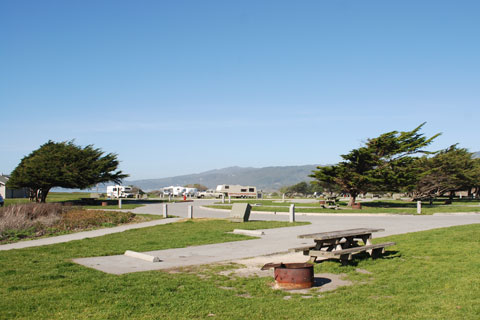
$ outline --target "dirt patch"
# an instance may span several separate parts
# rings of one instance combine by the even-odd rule
[[[370,275],[373,274],[369,271],[364,269],[356,268],[355,271],[362,274],[366,274]]]
[[[261,270],[262,266],[268,263],[296,263],[307,262],[309,258],[308,256],[304,256],[300,251],[296,253],[287,253],[271,255],[231,261],[231,262],[244,266],[239,268],[235,269],[221,271],[220,274],[231,277],[251,277],[255,276],[262,277],[272,277],[272,288],[284,290],[275,286],[273,280],[274,269],[265,270]],[[324,273],[320,274],[315,274],[314,282],[314,286],[308,289],[292,290],[287,290],[293,293],[309,294],[313,291],[320,292],[332,291],[342,286],[349,286],[354,284],[350,281],[345,279],[346,275],[344,274],[339,274]]]

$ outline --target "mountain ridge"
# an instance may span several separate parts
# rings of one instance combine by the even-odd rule
[[[277,190],[283,186],[292,185],[302,181],[308,181],[312,179],[307,176],[319,165],[300,165],[298,166],[273,166],[260,168],[235,166],[210,170],[199,173],[182,175],[164,178],[124,181],[124,185],[134,185],[146,191],[153,190],[172,185],[184,185],[198,183],[214,189],[218,184],[235,184],[256,186],[260,190],[270,191],[271,190]]]

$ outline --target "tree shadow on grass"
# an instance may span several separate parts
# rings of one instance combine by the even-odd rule
[[[363,202],[361,203],[363,207],[378,208],[416,208],[417,205],[416,202],[412,202],[398,203],[382,201],[377,201],[375,202]]]
[[[114,205],[118,204],[118,199],[104,199],[86,198],[82,198],[82,199],[62,201],[61,204],[71,204],[77,206],[101,206],[103,201],[110,205]],[[157,199],[153,200],[135,199],[130,199],[122,199],[122,204],[133,204],[142,205],[146,204],[165,203],[169,201],[167,200]]]

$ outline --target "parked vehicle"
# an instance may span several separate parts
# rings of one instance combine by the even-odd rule
[[[107,186],[107,197],[110,198],[127,198],[134,197],[134,195],[131,187],[127,186],[124,186],[117,185],[113,186]]]
[[[1,194],[0,197],[0,207],[3,207],[4,205],[4,200]]]
[[[177,186],[171,186],[163,188],[164,192],[164,196],[166,194],[168,197],[168,195],[177,196],[183,196],[186,191],[186,189],[185,187]],[[167,191],[169,193],[166,193]]]
[[[197,198],[220,198],[222,197],[222,193],[216,192],[213,190],[207,190],[205,191],[197,192],[196,195]]]
[[[216,192],[224,194],[227,198],[229,196],[233,198],[257,198],[258,196],[257,192],[256,187],[252,186],[230,185],[218,185],[216,188]]]
[[[192,188],[186,187],[188,188],[184,188],[186,189],[185,194],[190,197],[194,197],[197,194],[198,190],[197,188]]]

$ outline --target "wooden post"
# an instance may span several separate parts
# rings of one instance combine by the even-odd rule
[[[285,193],[283,193],[282,196],[282,202],[285,202]]]
[[[224,205],[225,201],[225,194],[222,193],[222,202]]]
[[[122,207],[122,198],[119,197],[118,200],[118,206],[120,210]]]
[[[190,205],[188,207],[188,217],[189,219],[193,219],[193,207],[194,206]]]
[[[169,194],[169,203],[171,200],[171,194]]]
[[[228,198],[228,202],[230,205],[231,201],[231,197],[229,194]]]
[[[291,204],[290,206],[289,213],[289,222],[291,223],[295,222],[295,204]]]
[[[168,207],[166,203],[164,204],[163,205],[163,217],[166,218],[168,217]]]
[[[417,214],[421,214],[422,212],[421,205],[421,201],[417,201]]]

